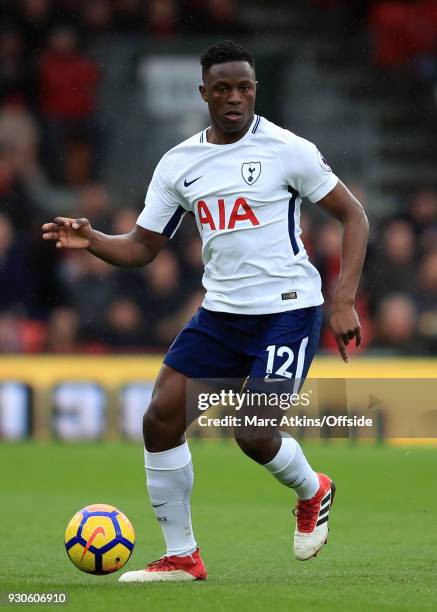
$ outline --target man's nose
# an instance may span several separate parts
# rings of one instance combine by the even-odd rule
[[[228,99],[228,103],[235,104],[240,104],[242,99],[240,90],[237,88],[232,88],[229,93]]]

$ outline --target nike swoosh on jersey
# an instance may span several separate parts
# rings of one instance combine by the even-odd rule
[[[153,508],[157,508],[167,504],[168,502],[168,501],[160,504],[158,504],[152,505]]]
[[[189,186],[201,178],[203,177],[201,176],[200,176],[195,179],[191,181],[187,181],[187,179],[184,180],[184,187],[188,187]]]

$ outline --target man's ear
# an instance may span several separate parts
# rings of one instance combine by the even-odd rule
[[[208,101],[207,96],[206,89],[204,85],[199,85],[199,91],[202,98],[206,103]]]

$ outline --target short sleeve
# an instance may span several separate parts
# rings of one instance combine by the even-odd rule
[[[164,156],[157,165],[147,191],[144,208],[137,220],[137,225],[149,230],[160,233],[170,238],[175,234],[186,212],[183,202],[171,182],[168,159]]]
[[[329,193],[336,185],[338,181],[338,177],[333,173],[328,163],[314,144],[305,139],[295,136],[296,140],[287,147],[282,148],[280,157],[286,176],[289,185],[298,192],[300,196],[308,198],[311,202],[315,203],[319,201]]]

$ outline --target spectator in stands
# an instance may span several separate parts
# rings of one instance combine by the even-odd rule
[[[32,73],[26,61],[25,52],[25,41],[21,33],[11,20],[4,20],[0,25],[0,104],[5,102],[32,101]]]
[[[70,304],[77,310],[81,324],[81,334],[91,342],[104,342],[104,316],[110,304],[115,298],[115,288],[112,282],[112,266],[100,260],[96,263],[96,258],[87,252],[70,252],[63,260],[59,272],[59,279],[64,289],[68,304]]]
[[[246,30],[244,26],[238,18],[238,6],[236,0],[208,0],[205,2],[206,16],[206,20],[205,25],[209,33],[213,34],[230,35],[243,34]]]
[[[173,37],[177,34],[178,28],[178,12],[175,0],[150,0],[145,6],[145,22],[147,25],[150,35],[156,38],[166,38]]]
[[[435,55],[437,48],[437,6],[435,0],[423,0],[413,3],[400,0],[388,0],[381,2],[377,2],[370,12],[369,22],[373,36],[376,64],[382,68],[397,68],[407,65],[412,65],[415,58],[424,59]]]
[[[45,152],[49,176],[56,183],[82,184],[98,175],[101,138],[95,114],[99,79],[99,71],[95,62],[78,50],[79,41],[76,32],[71,27],[57,26],[51,33],[45,50],[41,57],[39,69],[40,101],[41,110],[44,120]]]
[[[417,326],[417,315],[415,303],[409,295],[399,293],[388,295],[382,299],[377,310],[375,336],[372,346],[374,348],[383,349],[388,352],[395,354],[406,355],[416,355],[424,353],[425,347],[419,336]]]
[[[81,8],[81,15],[84,29],[87,34],[103,34],[109,32],[114,25],[113,20],[113,10],[109,0],[90,0],[83,4]]]
[[[24,314],[28,314],[31,310],[32,290],[32,280],[29,274],[29,266],[26,260],[25,246],[21,242],[16,235],[10,219],[5,215],[0,213],[0,312],[8,310]]]
[[[153,332],[151,328],[147,329],[145,323],[144,318],[138,305],[130,299],[121,297],[116,299],[110,303],[106,312],[105,331],[105,341],[112,350],[133,352],[142,350],[144,346],[150,346]]]
[[[55,19],[55,8],[54,3],[50,0],[22,0],[20,3],[20,9],[18,13],[19,23],[20,29],[23,33],[26,41],[26,49],[29,62],[35,59],[36,53],[42,49],[46,42],[48,34],[54,23]]]
[[[21,340],[19,319],[18,316],[10,312],[6,311],[7,312],[0,312],[0,353],[10,353],[10,354],[22,352],[22,348],[23,348]]]
[[[143,24],[142,19],[142,10],[143,4],[142,0],[114,0],[114,22],[116,25],[118,31],[125,32],[129,32],[140,31]]]
[[[122,296],[134,301],[137,304],[141,305],[145,299],[145,295],[147,291],[147,281],[141,269],[113,267],[112,281],[116,295]],[[125,208],[119,210],[114,214],[110,233],[114,235],[128,233],[134,226],[138,217],[138,211],[133,208]]]
[[[414,231],[417,239],[419,252],[425,252],[433,249],[437,249],[437,192],[433,191],[419,191],[413,198],[408,209],[406,217]]]
[[[388,222],[382,236],[381,245],[377,245],[370,257],[365,273],[369,287],[373,307],[380,303],[384,296],[390,293],[401,292],[411,295],[415,293],[416,283],[415,238],[411,226],[405,221],[401,219],[393,219]]]
[[[86,217],[101,231],[108,232],[112,223],[111,208],[111,201],[109,191],[106,185],[102,183],[88,183],[81,189],[77,217]]]
[[[417,302],[419,314],[419,330],[422,337],[425,341],[427,345],[429,354],[434,356],[437,352],[437,249],[426,255],[421,263],[419,271],[419,291],[417,295]]]
[[[203,8],[204,4],[203,0],[185,0],[180,7],[180,20],[185,32],[194,33],[201,31],[204,26],[204,21]]]
[[[35,221],[39,224],[38,208],[29,191],[19,176],[16,162],[12,153],[0,142],[0,212],[8,216],[16,230],[22,232],[29,232],[34,225]]]
[[[77,311],[70,307],[58,307],[53,310],[49,318],[47,328],[46,341],[44,347],[44,351],[49,353],[66,354],[79,352],[82,348],[79,341],[79,317]]]
[[[157,320],[170,315],[175,312],[175,305],[181,303],[180,271],[178,262],[169,248],[162,250],[154,262],[142,270],[143,276],[146,282],[147,291],[144,291],[141,305],[148,326],[153,327]]]
[[[122,208],[115,211],[112,217],[111,232],[113,234],[121,234],[128,233],[134,226],[139,215],[139,211],[134,208],[130,207],[125,207],[127,208]]]
[[[38,159],[38,151],[40,135],[38,124],[25,106],[20,100],[6,102],[0,109],[0,142],[7,150],[13,168],[19,178],[24,181],[29,188],[33,187],[35,183],[41,181],[42,177]]]
[[[388,0],[388,1],[376,3],[371,12],[369,22],[373,37],[375,62],[381,68],[387,68],[398,67],[402,65],[411,57],[412,49],[412,42],[410,37],[409,24],[412,16],[410,7],[406,3],[401,0]]]

